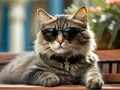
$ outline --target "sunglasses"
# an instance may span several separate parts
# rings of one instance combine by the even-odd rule
[[[81,32],[81,31],[85,31],[77,27],[68,27],[62,30],[58,30],[55,28],[48,28],[42,29],[42,34],[45,40],[49,42],[51,42],[55,40],[56,40],[57,36],[58,36],[58,32],[61,31],[64,38],[65,39],[69,41],[73,40],[77,34]]]

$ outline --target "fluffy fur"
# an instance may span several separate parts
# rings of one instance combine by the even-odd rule
[[[104,83],[102,79],[102,76],[99,69],[97,62],[99,60],[97,56],[94,52],[96,47],[96,45],[93,32],[91,31],[87,22],[87,10],[83,7],[82,7],[73,15],[60,15],[52,16],[48,14],[48,13],[41,9],[39,9],[37,13],[39,21],[40,29],[40,30],[37,35],[37,39],[35,41],[35,47],[34,45],[35,51],[19,56],[5,67],[1,72],[0,75],[0,83],[15,84],[29,84],[34,85],[49,86],[53,86],[69,84],[82,84],[91,89],[97,89],[101,88]],[[41,28],[50,28],[53,27],[57,29],[58,30],[62,30],[67,27],[78,27],[85,31],[78,33],[78,35],[71,41],[69,41],[65,40],[61,33],[59,33],[57,39],[52,42],[48,42],[44,39],[42,34],[41,32]],[[67,59],[70,64],[69,65],[69,71],[67,71],[64,65],[64,63]],[[78,60],[75,58],[71,58],[74,60],[72,60],[68,58],[75,57],[78,55],[83,55],[81,56],[85,57]],[[51,57],[55,56],[57,59]],[[59,62],[58,60],[59,57]]]

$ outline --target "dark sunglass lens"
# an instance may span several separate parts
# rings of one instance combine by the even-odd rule
[[[65,27],[63,34],[64,38],[70,41],[73,39],[74,39],[74,37],[78,34],[79,30],[79,28],[75,27],[67,27],[66,29]]]
[[[54,28],[45,28],[47,29],[43,29],[42,32],[43,36],[46,41],[51,42],[55,40],[58,35],[58,33],[56,29]]]

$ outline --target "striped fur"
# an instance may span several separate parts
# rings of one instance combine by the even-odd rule
[[[41,9],[38,10],[38,17],[40,25],[40,30],[35,41],[35,51],[18,57],[9,64],[1,71],[0,76],[0,82],[2,83],[17,84],[28,84],[46,86],[53,86],[69,84],[82,84],[89,88],[94,90],[97,89],[101,88],[103,84],[102,76],[99,69],[97,62],[99,60],[97,56],[94,52],[96,47],[96,45],[93,32],[91,31],[87,22],[87,12],[85,8],[83,7],[78,10],[73,16],[69,15],[60,15],[52,16],[48,14],[48,13]],[[63,37],[61,31],[58,35],[58,36],[55,41],[51,42],[47,42],[43,37],[42,33],[41,32],[41,28],[55,28],[58,30],[62,30],[67,27],[78,27],[85,31],[79,33],[72,41],[68,41]],[[74,57],[77,55],[83,55],[85,59],[77,60],[73,60],[74,62],[69,64],[69,70],[68,72],[64,66],[64,62],[69,59],[67,58]],[[53,55],[56,56],[63,58],[62,61],[57,61],[57,59],[51,58]],[[61,48],[58,47],[61,45]],[[69,62],[71,61],[66,61]]]

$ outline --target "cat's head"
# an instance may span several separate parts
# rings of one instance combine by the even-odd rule
[[[89,27],[87,21],[88,15],[87,11],[85,7],[81,7],[74,15],[60,15],[52,16],[48,14],[48,13],[41,9],[38,10],[37,13],[39,23],[40,27],[39,34],[38,32],[37,38],[35,42],[35,52],[38,54],[48,54],[50,56],[54,54],[61,55],[72,55],[81,54],[86,55],[89,51],[94,50],[95,46],[96,46],[94,40],[94,34],[89,29]]]

